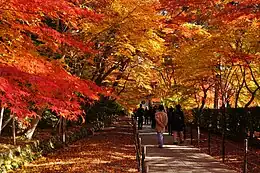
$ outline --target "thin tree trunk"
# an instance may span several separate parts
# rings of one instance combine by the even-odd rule
[[[61,120],[62,124],[62,142],[65,143],[66,141],[66,135],[65,131],[66,127],[65,129],[66,125],[66,121],[64,117],[62,117],[62,122]]]
[[[239,94],[240,96],[241,91],[243,88],[244,83],[242,83],[237,92],[235,95],[236,99],[235,97],[235,108],[238,108]]]
[[[119,64],[116,64],[109,68],[105,73],[103,69],[102,72],[104,73],[100,73],[100,75],[98,77],[95,81],[96,84],[100,86],[107,76],[109,75],[115,70],[119,67]]]
[[[80,116],[82,120],[81,125],[85,124],[86,120],[85,122],[85,119],[83,115],[80,115]]]
[[[2,128],[2,124],[4,112],[4,107],[2,107],[0,117],[0,136],[1,134]]]
[[[250,104],[254,101],[257,91],[260,90],[260,86],[255,76],[254,75],[252,68],[251,69],[250,64],[246,59],[246,63],[248,64],[248,67],[250,71],[251,76],[253,80],[253,81],[257,87],[254,91],[252,91],[250,90],[248,85],[247,84],[246,82],[245,85],[248,90],[251,94],[251,98],[250,99],[245,106],[246,108],[250,106]]]
[[[15,118],[13,118],[12,128],[13,132],[13,144],[16,145],[16,133],[15,122]]]
[[[56,123],[54,127],[55,132],[56,134],[60,132],[58,132],[60,120],[60,118]]]
[[[34,133],[40,119],[40,117],[39,116],[35,116],[37,117],[33,119],[31,125],[31,126],[27,131],[25,134],[26,138],[31,139],[32,139]]]
[[[1,132],[5,127],[10,121],[13,117],[14,116],[10,115],[9,119],[5,122],[1,129]]]
[[[253,101],[254,101],[256,93],[258,90],[257,88],[256,90],[251,93],[251,97],[249,101],[246,103],[245,108],[248,108]]]
[[[238,87],[239,85],[237,93],[235,95],[235,108],[238,108],[238,103],[240,94],[242,89],[243,89],[245,82],[245,77],[246,75],[245,70],[242,69],[242,66],[240,66],[240,72],[241,72],[243,76],[242,75],[242,79],[243,77],[242,82],[240,86],[240,81],[238,77],[237,76],[238,83]]]
[[[216,85],[215,84],[214,91],[215,89],[214,94],[214,109],[218,109],[219,105],[218,106],[219,96],[219,87]]]
[[[59,136],[62,132],[62,118],[61,116],[59,120],[58,132]]]

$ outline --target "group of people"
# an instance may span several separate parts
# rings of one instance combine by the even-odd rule
[[[141,130],[143,126],[143,124],[147,124],[151,123],[151,128],[155,129],[157,133],[157,136],[159,147],[162,148],[164,143],[163,138],[163,134],[165,131],[165,129],[167,129],[169,134],[173,136],[173,144],[183,143],[184,141],[184,130],[185,126],[184,119],[184,114],[181,108],[181,105],[176,105],[175,110],[173,107],[167,108],[165,109],[163,105],[155,106],[152,108],[148,109],[144,109],[140,103],[140,107],[136,110],[134,112],[134,116],[138,123],[138,129]]]

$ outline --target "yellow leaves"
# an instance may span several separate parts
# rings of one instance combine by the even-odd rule
[[[124,105],[127,105],[131,107],[130,105],[137,105],[139,100],[145,97],[149,94],[153,93],[153,88],[152,90],[151,82],[152,80],[157,78],[156,75],[157,75],[153,69],[152,67],[153,63],[150,61],[146,59],[144,59],[144,61],[133,68],[128,70],[126,73],[130,72],[130,75],[127,81],[126,86],[124,92],[120,94],[120,98],[118,101]],[[122,80],[124,81],[120,81],[121,86],[126,81]]]
[[[142,52],[146,52],[149,56],[154,57],[161,56],[165,53],[166,49],[166,47],[164,45],[164,40],[157,35],[154,30],[149,30],[145,35],[144,39],[140,42],[138,43],[138,47]]]
[[[186,23],[182,24],[182,26],[187,28],[190,29],[201,29],[202,27],[203,26],[192,24],[194,23]]]
[[[161,43],[155,40],[149,39],[151,40],[147,40],[139,45],[140,46],[139,50],[141,50],[143,52],[147,52],[148,54],[148,55],[156,57],[157,56],[159,56],[163,54],[164,52],[164,48],[162,44],[159,44]]]
[[[127,1],[118,0],[116,0],[112,2],[111,7],[115,13],[116,13],[120,16],[128,15],[126,14],[130,12],[134,10],[135,10],[138,5],[139,4],[130,3],[132,2],[128,3]]]
[[[124,48],[127,49],[128,49],[132,52],[136,52],[134,51],[136,50],[134,46],[128,43],[126,43],[125,45],[124,43]]]
[[[120,56],[124,56],[130,58],[132,58],[132,55],[135,54],[136,48],[132,45],[126,42],[127,43],[122,43],[118,46],[118,50],[115,54],[115,55]]]
[[[152,47],[155,51],[156,52],[161,50],[162,47],[163,46],[154,40],[149,40],[149,42]]]
[[[163,32],[167,34],[173,34],[175,31],[175,29],[169,28],[163,28],[162,31]]]
[[[191,23],[185,23],[181,25],[182,34],[186,37],[189,38],[197,39],[206,38],[210,37],[211,35],[207,30],[200,25],[193,24]]]

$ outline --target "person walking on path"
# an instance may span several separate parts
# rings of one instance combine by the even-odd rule
[[[163,138],[163,133],[165,130],[166,125],[167,127],[168,119],[167,115],[164,111],[164,109],[163,105],[160,105],[159,107],[159,111],[155,114],[156,126],[157,138],[158,138],[159,148],[162,148],[164,143]]]
[[[148,125],[149,123],[149,111],[147,107],[146,106],[144,113],[145,120],[144,124]]]
[[[156,104],[152,109],[151,111],[151,115],[150,113],[151,117],[150,116],[151,123],[151,128],[154,129],[155,129],[156,125],[155,116],[157,108]]]
[[[136,113],[138,118],[138,130],[142,130],[143,122],[144,112],[144,108],[143,110],[142,105],[141,103],[139,108],[138,108]]]
[[[173,111],[173,107],[171,106],[168,111],[167,113],[168,119],[168,132],[171,137],[172,135],[172,123]]]
[[[177,137],[179,133],[179,142],[182,143],[184,142],[184,133],[183,133],[185,125],[184,120],[184,114],[181,108],[181,106],[179,103],[177,106],[176,104],[176,109],[174,113],[173,112],[172,123],[173,139],[173,143],[175,144],[179,144],[178,143]]]

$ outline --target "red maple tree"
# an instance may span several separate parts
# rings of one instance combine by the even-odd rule
[[[71,120],[81,113],[80,104],[82,101],[98,99],[98,95],[103,90],[90,81],[80,79],[66,72],[58,62],[51,61],[39,53],[39,49],[49,50],[60,53],[63,44],[83,53],[93,51],[90,48],[91,43],[85,42],[77,36],[83,21],[86,20],[95,22],[99,20],[101,16],[85,8],[80,7],[80,5],[69,0],[58,0],[54,1],[50,0],[0,0],[0,21],[0,81],[0,96],[1,106],[8,107],[12,112],[20,118],[37,115],[37,110],[48,108]],[[57,22],[56,27],[51,26],[50,23],[46,22],[47,19]],[[63,32],[59,30],[59,22],[62,22],[64,28]],[[89,99],[82,99],[82,95],[88,98]]]

